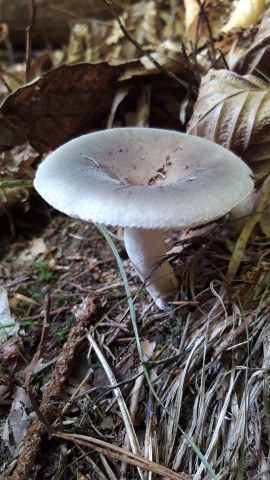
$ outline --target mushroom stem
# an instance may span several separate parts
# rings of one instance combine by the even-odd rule
[[[168,261],[164,260],[162,264],[156,268],[155,267],[159,262],[166,258],[166,253],[164,239],[164,231],[157,229],[129,228],[124,228],[124,238],[126,250],[131,261],[142,281],[146,281],[146,288],[158,307],[163,310],[167,308],[164,300],[167,295],[174,293],[178,285],[178,279]]]

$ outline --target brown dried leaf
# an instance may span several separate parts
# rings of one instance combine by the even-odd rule
[[[26,433],[31,420],[31,418],[28,413],[31,406],[29,398],[24,389],[20,387],[15,387],[14,398],[11,409],[3,428],[2,435],[3,440],[14,457],[17,456],[22,447],[22,441]]]
[[[170,9],[166,8],[162,9],[163,1],[159,10],[160,19],[163,25],[162,32],[162,38],[172,41],[174,40],[179,42],[179,35],[182,39],[184,37],[185,27],[185,12],[183,6],[183,0],[179,2],[170,2]],[[166,4],[164,1],[164,7]]]
[[[184,0],[185,14],[185,23],[187,32],[190,38],[194,41],[195,41],[197,32],[199,17],[200,9],[199,2],[196,0]],[[204,4],[204,8],[209,4],[211,0],[206,0]]]
[[[3,124],[7,130],[14,130],[14,126],[20,129],[32,145],[40,152],[45,152],[58,146],[74,136],[79,135],[94,128],[102,128],[105,124],[106,118],[109,113],[114,93],[117,87],[117,80],[123,70],[122,66],[112,66],[107,63],[99,64],[81,64],[74,66],[62,66],[52,70],[36,81],[18,90],[7,98],[1,108],[2,117],[0,117],[0,133]],[[0,134],[0,145],[3,136]]]
[[[270,142],[270,90],[268,85],[254,76],[249,75],[242,77],[226,70],[210,70],[202,80],[197,101],[194,108],[194,112],[187,129],[188,133],[204,137],[221,145],[244,157],[254,170],[256,178],[264,176],[270,169],[270,152],[269,148]]]
[[[211,45],[215,38],[219,37],[224,25],[228,20],[230,12],[232,9],[232,0],[209,0],[205,1],[193,0],[184,0],[185,8],[185,18],[186,30],[188,37],[200,47],[204,46],[210,39]],[[187,42],[184,43],[188,46]]]
[[[27,210],[28,206],[27,201],[29,197],[29,190],[24,188],[17,187],[15,188],[6,188],[0,189],[0,216],[6,213],[11,207],[15,205],[19,205],[24,207],[24,210]]]
[[[0,358],[3,363],[8,369],[9,373],[13,373],[17,365],[18,359],[21,355],[22,346],[23,346],[21,338],[19,336],[15,336],[9,339],[0,346]]]
[[[265,7],[265,0],[238,0],[238,2],[230,17],[229,22],[221,29],[225,32],[227,32],[233,28],[244,28],[248,27],[253,24],[256,24]]]
[[[16,146],[26,142],[26,138],[24,134],[20,131],[20,129],[11,124],[1,113],[1,108],[0,110],[0,146],[3,147],[8,147],[8,148]]]
[[[128,59],[132,59],[141,54],[138,49],[119,26],[119,20],[123,26],[134,41],[138,42],[141,47],[151,48],[160,44],[160,36],[164,38],[162,31],[164,24],[160,17],[160,10],[162,10],[162,6],[157,7],[155,0],[143,0],[130,5],[126,4],[122,14],[119,14],[118,20],[105,20],[101,21],[91,17],[79,21],[72,26],[69,44],[68,55],[68,63],[81,61],[96,62],[113,58]],[[115,4],[112,5],[113,10],[115,13]],[[112,13],[109,8],[108,12]]]
[[[255,73],[256,69],[261,71],[265,76],[270,76],[270,65],[269,61],[270,49],[270,7],[265,14],[262,20],[260,27],[256,36],[255,37],[253,42],[249,48],[245,52],[240,54],[237,60],[231,67],[235,72],[241,75]]]
[[[4,150],[0,155],[0,180],[5,179],[14,180],[23,178],[26,179],[32,179],[34,176],[34,171],[32,167],[33,162],[37,159],[39,155],[28,143],[23,143],[25,144],[13,148]],[[25,188],[18,187],[14,188],[0,188],[0,216],[15,204],[19,204],[25,207],[28,205],[26,203],[29,196],[29,190]]]
[[[24,145],[17,146],[9,150],[7,149],[0,154],[0,177],[8,177],[9,179],[22,178],[33,178],[33,173],[31,167],[33,163],[37,158],[39,154],[28,144],[22,144]]]
[[[160,35],[159,35],[162,24],[160,21],[159,14],[156,2],[152,0],[147,1],[143,0],[126,7],[122,15],[119,16],[122,23],[131,36],[133,40],[137,41],[142,47],[146,45],[157,46],[160,42]],[[107,53],[106,58],[115,57],[113,58],[129,59],[136,58],[138,54],[138,50],[130,41],[120,28],[118,23],[115,19],[110,34],[106,36],[105,41]]]
[[[30,243],[19,255],[17,260],[19,265],[21,264],[25,264],[28,262],[32,263],[37,260],[38,257],[45,258],[47,254],[48,256],[49,251],[47,246],[44,241],[42,237],[38,237],[33,239]]]

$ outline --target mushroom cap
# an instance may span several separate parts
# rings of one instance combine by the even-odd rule
[[[251,170],[242,160],[226,149],[208,140],[199,137],[173,131],[148,128],[131,128],[127,127],[101,131],[84,135],[68,142],[49,155],[39,167],[34,182],[35,188],[50,205],[70,216],[84,220],[126,227],[151,228],[188,228],[209,222],[224,215],[244,199],[253,190],[253,179]]]

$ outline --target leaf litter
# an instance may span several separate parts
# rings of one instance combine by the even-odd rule
[[[254,210],[241,227],[230,217],[191,232],[168,233],[168,246],[181,282],[179,295],[171,301],[172,312],[158,313],[139,283],[124,253],[121,230],[111,232],[127,273],[134,302],[139,341],[145,356],[141,364],[134,338],[125,290],[111,250],[95,228],[57,214],[43,204],[35,205],[35,195],[25,197],[18,192],[18,200],[5,202],[4,216],[0,220],[13,237],[3,243],[0,269],[3,312],[12,329],[2,341],[0,383],[2,413],[1,478],[81,478],[114,479],[134,478],[211,479],[269,478],[269,284],[269,119],[268,110],[269,80],[261,75],[267,56],[267,32],[263,41],[261,32],[267,31],[269,13],[258,0],[249,24],[263,17],[254,39],[254,30],[234,20],[241,3],[235,2],[194,2],[192,14],[191,2],[137,2],[120,11],[112,9],[106,19],[74,23],[71,29],[67,55],[63,49],[58,58],[87,62],[69,66],[57,64],[55,53],[32,60],[32,75],[43,76],[11,93],[1,107],[1,175],[3,179],[32,178],[39,158],[66,140],[84,132],[116,125],[147,125],[184,130],[189,119],[189,132],[209,138],[237,152],[251,165],[259,191]],[[242,62],[237,60],[234,71],[226,71],[226,56],[235,38],[238,44],[245,35],[253,36]],[[221,23],[234,22],[234,30],[221,35]],[[27,209],[23,212],[19,204],[27,200]],[[6,78],[13,75],[8,67]]]

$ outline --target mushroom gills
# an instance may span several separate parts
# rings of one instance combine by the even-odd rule
[[[175,293],[179,283],[178,279],[171,266],[166,258],[166,254],[164,238],[164,231],[160,229],[126,228],[124,230],[124,240],[127,253],[136,271],[143,282],[146,282],[146,289],[154,300],[158,308],[165,310],[168,308],[165,300],[168,295]]]

